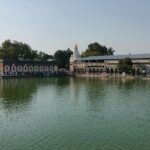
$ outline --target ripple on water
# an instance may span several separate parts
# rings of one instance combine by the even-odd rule
[[[56,79],[53,78],[49,79],[29,79],[13,80],[2,82],[0,80],[0,88],[1,86],[0,97],[0,149],[5,150],[50,150],[48,149],[57,150],[116,150],[149,150],[150,144],[150,101],[149,96],[150,82],[136,80],[132,81],[126,80],[106,80],[75,78],[62,78]]]

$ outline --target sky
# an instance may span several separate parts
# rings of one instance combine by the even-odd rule
[[[97,42],[108,47],[112,47],[115,51],[115,54],[125,54],[132,53],[130,54],[143,53],[150,53],[150,0],[0,0],[0,44],[8,39],[19,41],[29,44],[34,50],[43,51],[49,54],[53,54],[56,50],[69,48],[74,49],[75,44],[77,44],[80,52],[84,51],[90,43]]]

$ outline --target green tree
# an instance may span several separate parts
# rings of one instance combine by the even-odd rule
[[[114,54],[114,50],[110,47],[110,48],[105,47],[107,46],[103,46],[96,42],[97,43],[93,43],[88,45],[88,49],[86,49],[83,53],[82,51],[81,57],[95,56],[106,55],[113,55]]]
[[[65,50],[57,50],[54,55],[54,59],[56,63],[57,62],[60,68],[67,68],[68,70],[69,66],[69,61],[72,54],[72,51],[69,49]]]
[[[122,72],[120,73],[124,72],[128,74],[132,72],[132,68],[133,64],[131,59],[129,58],[124,58],[126,59],[119,60],[118,66],[119,72]]]
[[[111,47],[107,49],[107,54],[109,55],[113,55],[115,51],[114,51],[112,47]]]
[[[31,59],[31,52],[32,50],[30,46],[24,43],[15,41],[11,42],[11,40],[6,40],[2,43],[2,47],[0,49],[1,58],[6,59],[11,59],[16,60],[20,58],[25,59]]]
[[[11,42],[11,40],[5,40],[2,44],[2,46],[0,48],[0,58],[7,59],[15,60],[22,59],[36,60],[37,59],[46,61],[51,58],[52,58],[52,55],[49,55],[45,53],[40,51],[41,52],[35,51],[37,50],[32,50],[32,49],[28,44],[20,42],[15,41]]]
[[[31,54],[32,60],[36,60],[38,57],[38,51],[34,50],[32,50]]]
[[[53,56],[51,55],[49,55],[45,53],[44,52],[42,60],[45,61],[50,60],[48,59],[53,59]]]

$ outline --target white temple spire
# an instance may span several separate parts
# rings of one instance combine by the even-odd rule
[[[75,48],[73,53],[70,59],[70,62],[73,62],[79,58],[80,58],[80,54],[78,50],[78,46],[76,45],[75,44]]]

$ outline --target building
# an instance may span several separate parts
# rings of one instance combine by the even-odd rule
[[[72,56],[71,55],[70,64],[70,71],[75,73],[78,74],[100,74],[106,72],[104,73],[118,74],[120,73],[117,66],[118,66],[119,60],[126,58],[130,58],[132,61],[133,65],[134,75],[139,75],[144,74],[148,76],[150,76],[150,54],[137,54],[131,55],[133,54],[125,55],[115,55],[97,56],[92,56],[84,58],[81,58],[79,54],[77,46],[76,46]]]
[[[39,61],[23,60],[9,60],[1,59],[0,62],[0,77],[4,77],[17,76],[49,76],[57,72],[58,72],[58,68],[56,64],[52,61]]]

